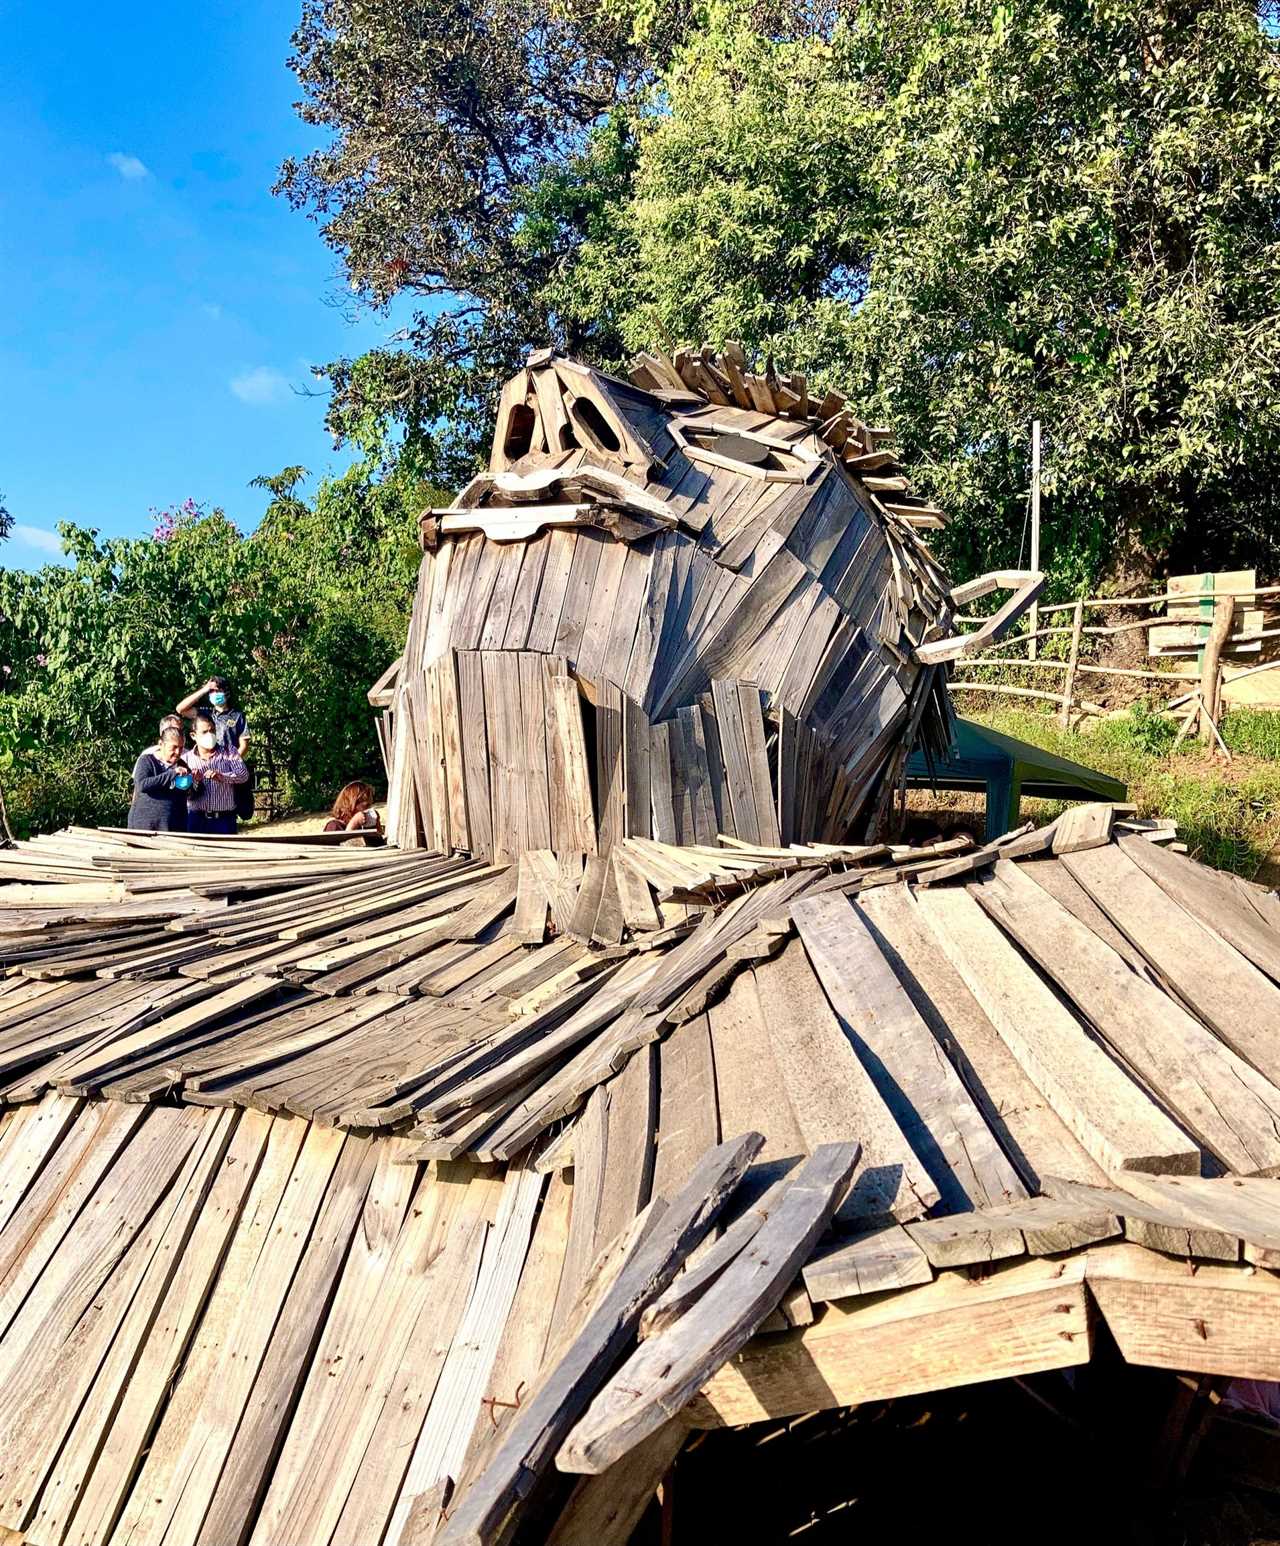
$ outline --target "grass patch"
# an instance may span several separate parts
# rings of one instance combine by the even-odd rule
[[[1050,713],[1002,708],[970,715],[982,724],[1123,780],[1141,815],[1171,817],[1193,856],[1221,868],[1255,879],[1280,845],[1280,712],[1238,708],[1226,714],[1221,731],[1234,756],[1230,762],[1207,755],[1198,743],[1172,747],[1177,727],[1142,703],[1125,714],[1087,722],[1080,730],[1063,730]],[[1036,802],[1027,812],[1029,819],[1049,820],[1055,809],[1049,802]]]

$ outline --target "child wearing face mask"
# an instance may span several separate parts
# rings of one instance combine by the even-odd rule
[[[249,778],[248,769],[238,752],[220,749],[217,723],[212,712],[198,709],[194,717],[194,748],[184,754],[183,761],[192,775],[193,784],[187,798],[187,830],[194,833],[233,835],[237,829],[235,789]]]

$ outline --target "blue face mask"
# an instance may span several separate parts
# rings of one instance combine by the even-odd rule
[[[226,693],[218,691],[210,693],[210,701],[213,706],[219,708],[225,705],[226,699]]]

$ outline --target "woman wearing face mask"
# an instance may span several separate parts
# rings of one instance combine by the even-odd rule
[[[193,779],[193,786],[187,800],[187,830],[194,833],[233,835],[237,829],[235,789],[249,778],[248,769],[237,752],[219,749],[216,719],[210,711],[198,710],[194,717],[194,748],[184,754],[183,760]]]
[[[162,728],[158,742],[140,755],[132,772],[133,792],[127,823],[130,829],[148,831],[182,831],[187,829],[187,801],[191,778],[182,761],[183,734],[180,729],[169,726]]]

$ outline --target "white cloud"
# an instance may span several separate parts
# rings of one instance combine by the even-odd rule
[[[62,540],[58,533],[43,528],[21,523],[14,523],[10,535],[11,540],[56,557],[62,557]]]
[[[119,174],[126,181],[143,180],[151,175],[148,167],[137,156],[119,151],[115,151],[107,155],[106,160]]]
[[[233,377],[229,384],[231,392],[244,403],[254,406],[270,406],[287,400],[291,393],[289,382],[281,372],[269,366],[258,366]]]

